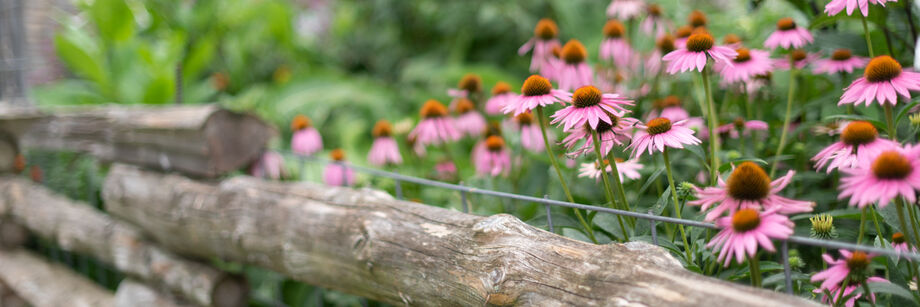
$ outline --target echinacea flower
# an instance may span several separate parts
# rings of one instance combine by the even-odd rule
[[[497,115],[502,114],[502,108],[509,103],[516,99],[518,95],[511,90],[511,86],[507,83],[499,81],[492,89],[492,96],[486,101],[485,108],[485,112],[490,115]]]
[[[758,165],[750,161],[740,163],[730,174],[727,182],[718,177],[718,186],[702,189],[696,188],[697,200],[688,202],[688,205],[701,206],[700,210],[705,211],[713,205],[714,209],[705,216],[705,221],[714,221],[725,212],[733,213],[741,209],[772,210],[780,214],[787,215],[811,211],[815,203],[790,199],[778,195],[791,181],[795,172],[790,170],[786,175],[770,182],[770,176]]]
[[[683,26],[679,27],[675,30],[674,35],[675,39],[674,41],[676,49],[680,48],[684,48],[686,46],[686,42],[693,33],[694,35],[694,28],[688,24]]]
[[[724,45],[731,48],[737,49],[742,47],[742,41],[741,37],[735,34],[731,33],[729,33],[724,36],[722,40],[723,45]]]
[[[607,114],[612,123],[599,122],[597,126],[593,131],[596,131],[601,142],[601,154],[606,156],[611,150],[614,145],[622,145],[629,141],[631,132],[638,121],[632,118],[621,117],[611,114]],[[568,156],[575,156],[594,151],[594,144],[592,132],[592,128],[586,125],[581,125],[567,131],[568,135],[563,139],[562,143],[569,152]],[[581,140],[584,140],[583,145],[573,150]]]
[[[396,141],[392,136],[392,126],[389,121],[381,120],[374,125],[372,132],[374,139],[367,158],[369,163],[376,166],[383,166],[389,164],[402,164],[402,158]]]
[[[901,253],[906,253],[915,252],[918,250],[913,247],[909,247],[905,235],[901,232],[895,232],[891,237],[891,245],[893,249],[897,252],[898,256],[897,258],[899,259]],[[909,258],[907,258],[908,261],[913,261]]]
[[[832,292],[841,288],[844,280],[850,277],[850,281],[847,285],[860,285],[863,281],[867,281],[869,266],[871,262],[871,258],[876,256],[875,254],[858,251],[851,252],[840,248],[839,252],[843,257],[839,259],[835,260],[828,254],[823,254],[822,257],[829,266],[829,268],[813,275],[810,280],[813,282],[822,281],[818,290],[822,292],[826,290]]]
[[[589,85],[592,83],[594,74],[592,69],[586,62],[588,56],[587,51],[583,44],[579,40],[571,39],[562,47],[560,57],[561,61],[558,66],[553,76],[557,82],[560,90],[567,91],[572,91],[582,86]]]
[[[427,152],[426,148],[425,148],[424,144],[417,142],[417,137],[412,135],[408,135],[410,136],[407,136],[406,140],[408,147],[413,148],[412,152],[414,153],[416,157],[422,157],[426,156]]]
[[[506,114],[511,113],[515,116],[525,112],[528,112],[538,107],[550,105],[560,100],[557,98],[565,93],[563,91],[555,90],[549,80],[539,75],[532,75],[524,81],[521,90],[521,94],[518,98],[506,103],[502,110]]]
[[[574,127],[581,126],[588,124],[591,129],[597,129],[599,123],[604,122],[611,125],[614,124],[612,120],[608,114],[612,114],[617,116],[621,116],[626,113],[626,106],[632,106],[632,101],[619,96],[618,94],[603,94],[596,87],[588,85],[578,88],[571,96],[565,95],[566,100],[572,104],[558,111],[550,117],[554,118],[551,124],[562,123],[564,130],[570,130]]]
[[[882,55],[874,58],[867,64],[863,76],[853,81],[845,90],[837,105],[851,103],[858,105],[863,102],[867,106],[876,100],[880,105],[889,104],[893,106],[897,104],[897,96],[900,95],[908,99],[912,98],[909,91],[920,91],[920,73],[902,70],[901,64],[888,55]]]
[[[482,92],[482,83],[481,78],[477,75],[472,73],[468,73],[463,76],[460,80],[456,89],[448,89],[448,96],[455,98],[468,98],[472,99],[472,96]]]
[[[504,139],[496,135],[487,137],[484,143],[485,151],[474,155],[473,160],[477,173],[481,175],[496,176],[510,172],[510,166],[511,164],[510,155],[505,145]]]
[[[646,120],[650,120],[659,117],[663,117],[668,119],[673,122],[685,120],[689,118],[689,112],[684,109],[680,98],[673,95],[671,95],[664,98],[656,100],[653,105],[653,109],[646,115]]]
[[[436,177],[437,179],[447,181],[454,180],[457,175],[457,169],[456,164],[452,161],[447,160],[438,163],[435,165]]]
[[[605,37],[600,46],[599,56],[603,60],[612,60],[616,67],[622,69],[629,69],[633,63],[634,52],[632,48],[625,38],[626,30],[620,21],[612,19],[607,21],[603,29],[603,33]]]
[[[291,142],[291,150],[296,154],[302,156],[310,156],[323,149],[323,143],[320,133],[313,127],[309,118],[304,115],[296,115],[292,121],[291,128],[293,131]]]
[[[762,121],[756,120],[752,120],[746,121],[741,117],[736,117],[732,123],[722,125],[717,128],[717,133],[727,133],[730,138],[740,138],[740,133],[738,132],[743,132],[744,136],[749,135],[752,130],[757,130],[761,131],[766,130],[769,128],[767,123]]]
[[[861,285],[850,283],[841,295],[839,286],[832,289],[827,289],[827,291],[830,295],[830,297],[821,289],[814,289],[812,293],[823,294],[821,300],[824,303],[834,306],[839,305],[834,302],[839,298],[847,298],[845,302],[841,305],[847,307],[854,307],[857,300],[863,296],[863,291],[861,291],[854,293]],[[885,279],[880,277],[870,277],[865,280],[868,282],[889,282]],[[876,300],[875,293],[871,293],[869,298],[873,303]]]
[[[696,145],[702,142],[693,136],[694,131],[684,126],[685,121],[671,122],[668,118],[659,117],[646,122],[645,124],[637,124],[638,130],[633,137],[633,142],[629,146],[633,151],[632,155],[637,158],[647,151],[650,155],[654,151],[663,152],[666,146],[673,148],[684,148],[683,145]]]
[[[354,184],[354,171],[340,163],[344,163],[345,157],[345,152],[341,149],[335,149],[329,154],[332,160],[339,163],[330,163],[326,165],[324,172],[323,179],[325,184],[331,186],[349,186]]]
[[[736,49],[737,56],[732,60],[730,65],[723,63],[718,63],[714,66],[716,71],[719,72],[722,78],[722,82],[727,83],[746,82],[758,75],[765,74],[773,70],[774,63],[767,51],[741,47]]]
[[[534,29],[534,37],[527,41],[517,52],[522,56],[532,49],[533,51],[530,67],[530,72],[540,72],[542,66],[547,65],[549,59],[552,55],[551,53],[554,46],[559,46],[560,44],[557,38],[558,32],[558,27],[554,21],[550,19],[544,18],[538,22]]]
[[[535,153],[541,152],[545,149],[545,145],[543,141],[540,126],[535,121],[533,114],[529,112],[525,112],[518,115],[513,118],[514,125],[512,126],[515,130],[520,132],[520,141],[522,147]]]
[[[251,166],[249,172],[251,176],[255,177],[272,179],[277,180],[287,175],[283,166],[284,161],[282,156],[278,153],[273,151],[265,151]]]
[[[775,66],[780,69],[790,69],[790,61],[793,63],[796,69],[803,69],[805,66],[814,62],[821,57],[820,53],[809,53],[801,49],[797,49],[790,52],[787,59],[781,60],[776,60]]]
[[[838,168],[857,168],[861,162],[866,162],[875,157],[883,151],[897,145],[897,143],[886,139],[880,138],[877,130],[874,125],[866,121],[854,121],[846,124],[840,133],[840,140],[828,146],[822,150],[812,158],[818,170],[826,166],[828,173]]]
[[[780,47],[787,49],[800,48],[813,41],[814,39],[808,29],[802,27],[798,27],[792,18],[787,17],[780,19],[777,23],[777,29],[768,37],[764,43],[765,47],[773,49]]]
[[[793,223],[789,218],[772,210],[762,212],[749,208],[736,210],[732,215],[719,218],[714,224],[721,229],[706,246],[709,247],[716,247],[720,250],[717,261],[722,261],[726,267],[731,263],[733,256],[739,265],[744,262],[745,256],[752,257],[756,254],[758,245],[769,252],[776,252],[771,239],[786,239],[793,234]]]
[[[813,134],[832,136],[842,134],[844,128],[849,124],[849,121],[843,120],[837,121],[832,121],[822,125],[822,124],[815,125],[812,129]]]
[[[643,165],[639,163],[637,159],[623,160],[616,157],[616,161],[618,173],[621,182],[625,182],[626,179],[633,180],[638,179],[642,176],[638,171],[642,169]],[[583,177],[592,178],[599,181],[601,177],[601,168],[596,160],[595,162],[583,163],[581,164],[578,177]],[[608,160],[604,160],[604,171],[612,174],[613,170]]]
[[[427,101],[422,107],[420,111],[421,120],[415,128],[410,132],[409,137],[415,139],[417,144],[426,145],[432,144],[436,145],[457,140],[461,138],[461,133],[456,130],[452,119],[448,117],[448,111],[446,107],[436,100],[432,100]]]
[[[815,61],[813,71],[815,73],[833,74],[844,73],[851,73],[856,69],[865,67],[868,62],[868,59],[857,56],[853,56],[849,49],[839,48],[833,52],[830,58],[826,59],[820,59]]]
[[[860,165],[856,168],[840,170],[846,175],[841,179],[840,187],[841,192],[838,198],[850,198],[849,205],[857,205],[862,208],[878,201],[878,207],[883,208],[896,197],[901,196],[909,203],[914,203],[916,199],[916,190],[920,188],[920,148],[905,144],[905,148],[894,146],[865,161],[860,161]]]
[[[702,11],[698,10],[694,10],[690,12],[687,18],[688,25],[696,29],[707,26],[708,22],[708,18],[706,16]]]
[[[647,16],[640,24],[640,30],[649,35],[659,36],[665,34],[670,26],[670,24],[663,14],[661,6],[657,4],[648,4],[646,8]]]
[[[456,103],[455,112],[457,115],[454,120],[454,126],[460,133],[464,133],[471,137],[479,136],[486,127],[486,120],[475,108],[472,102],[466,98],[459,98]]]
[[[710,34],[704,32],[700,32],[691,35],[687,40],[685,46],[665,55],[662,60],[669,62],[667,70],[668,74],[675,74],[692,70],[702,71],[706,65],[710,57],[717,63],[724,63],[728,66],[732,66],[732,61],[737,55],[736,51],[724,46],[716,46],[714,39]]]
[[[884,7],[887,1],[895,2],[898,0],[831,0],[825,7],[824,12],[828,14],[828,16],[835,16],[845,9],[848,16],[851,15],[856,8],[858,7],[863,16],[869,16],[869,4],[877,4]]]
[[[654,76],[659,74],[661,70],[662,57],[667,54],[677,49],[675,39],[671,34],[662,34],[656,41],[656,47],[649,55],[645,65],[646,75],[650,76]]]
[[[612,0],[606,10],[607,17],[625,20],[637,17],[645,9],[645,3],[641,0]]]

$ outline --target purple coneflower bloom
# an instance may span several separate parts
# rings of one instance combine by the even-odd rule
[[[854,307],[856,300],[863,296],[863,291],[861,291],[854,293],[861,285],[850,283],[844,291],[842,295],[840,293],[841,290],[839,285],[833,288],[826,289],[830,296],[824,293],[825,289],[814,289],[813,293],[822,294],[821,302],[834,306],[838,305],[832,301],[836,301],[838,297],[843,298],[848,297],[842,306],[849,307]],[[880,277],[870,277],[865,280],[868,282],[889,282],[885,279]],[[869,299],[875,302],[875,293],[870,293],[870,297]]]
[[[575,156],[594,151],[594,143],[592,133],[592,129],[596,131],[601,142],[601,153],[606,156],[611,150],[614,145],[622,145],[631,139],[630,134],[634,127],[639,122],[632,118],[620,117],[611,114],[607,114],[613,123],[599,122],[596,128],[591,128],[586,125],[576,126],[572,129],[567,131],[569,134],[564,138],[562,142],[569,152],[569,156]],[[573,150],[581,140],[584,140],[583,145]]]
[[[565,100],[571,102],[570,105],[558,111],[551,116],[554,120],[550,123],[555,124],[561,122],[565,131],[571,130],[574,127],[588,125],[592,129],[596,129],[601,121],[611,125],[614,124],[608,114],[612,114],[616,116],[621,116],[627,112],[626,107],[632,105],[632,101],[619,96],[618,94],[603,94],[596,87],[588,85],[579,88],[570,96],[566,93]]]
[[[674,36],[675,38],[674,42],[676,49],[683,48],[686,46],[686,42],[693,33],[694,35],[694,28],[688,24],[683,26],[679,27],[675,30]]]
[[[473,161],[478,174],[495,177],[503,174],[507,175],[510,171],[510,163],[511,165],[510,155],[505,145],[503,138],[496,135],[487,137],[484,143],[485,151],[473,155]]]
[[[606,10],[607,17],[625,20],[637,17],[645,8],[645,3],[641,0],[612,0]]]
[[[752,130],[759,130],[761,131],[766,130],[769,128],[767,123],[762,121],[757,120],[753,120],[745,121],[743,117],[738,117],[731,123],[722,125],[717,128],[717,132],[721,134],[726,132],[730,138],[740,138],[740,133],[738,132],[743,132],[744,136],[749,135]]]
[[[676,50],[675,40],[673,36],[669,34],[662,34],[656,41],[656,47],[649,55],[645,64],[645,74],[648,76],[654,76],[660,73],[661,70],[662,56]]]
[[[592,69],[586,62],[588,56],[587,51],[582,43],[577,40],[571,39],[562,47],[560,57],[561,61],[553,74],[559,86],[559,89],[565,91],[573,91],[577,88],[592,84],[594,74]]]
[[[649,35],[659,36],[665,34],[670,26],[670,24],[663,14],[662,8],[657,4],[649,4],[646,8],[647,16],[640,24],[640,30]]]
[[[735,49],[742,48],[743,46],[741,37],[735,34],[731,33],[729,33],[724,36],[722,41],[724,46]]]
[[[871,123],[864,121],[855,121],[847,123],[840,134],[840,140],[828,146],[822,150],[812,158],[818,170],[826,166],[828,173],[838,168],[856,168],[862,163],[868,163],[872,158],[878,156],[881,152],[898,145],[895,142],[885,139],[879,137],[877,129]]]
[[[522,147],[533,152],[538,153],[546,149],[543,141],[540,126],[535,121],[533,114],[529,112],[525,112],[518,115],[513,118],[513,123],[512,125],[513,129],[520,132],[520,140]]]
[[[458,83],[457,88],[453,89],[448,89],[448,96],[455,98],[471,98],[472,95],[482,92],[482,82],[480,77],[476,74],[468,73],[462,77]]]
[[[250,175],[254,177],[274,179],[280,179],[287,174],[286,173],[283,167],[284,162],[283,158],[279,153],[272,151],[266,151],[252,164],[249,171]]]
[[[325,184],[331,186],[349,186],[354,184],[354,171],[346,166],[335,163],[330,163],[325,166],[323,178]],[[345,154],[342,149],[335,149],[330,154],[332,161],[344,162]]]
[[[715,70],[719,72],[722,77],[722,82],[727,83],[746,82],[758,75],[765,74],[773,70],[773,61],[770,57],[769,52],[762,50],[750,49],[742,48],[735,49],[737,56],[733,59],[731,64],[727,64],[720,62],[715,65]]]
[[[383,120],[379,120],[375,125],[372,131],[374,139],[367,158],[369,163],[376,166],[382,166],[388,164],[402,164],[402,158],[396,141],[392,136],[392,126],[389,121]]]
[[[843,257],[839,259],[835,260],[828,254],[823,254],[822,257],[828,264],[829,268],[816,274],[811,277],[811,282],[823,281],[815,293],[823,293],[827,291],[835,297],[821,299],[826,302],[836,300],[839,295],[839,291],[843,290],[845,295],[854,291],[863,281],[868,282],[887,282],[887,280],[877,277],[865,277],[868,272],[872,257],[876,256],[875,254],[867,253],[860,251],[855,251],[851,252],[842,248],[838,251]],[[849,276],[856,281],[851,279],[846,289],[842,289],[842,282]],[[848,306],[852,306],[858,296],[854,296],[846,302]],[[874,301],[874,294],[869,297]]]
[[[452,161],[447,160],[440,162],[435,165],[435,169],[437,176],[438,180],[453,180],[457,175],[457,169],[456,164]]]
[[[649,112],[645,118],[649,120],[660,117],[666,118],[673,122],[683,121],[689,118],[689,112],[682,108],[682,103],[679,97],[671,95],[655,101],[653,109]]]
[[[688,205],[701,206],[701,211],[705,211],[710,207],[715,205],[714,209],[706,215],[705,220],[714,221],[726,211],[732,214],[740,209],[771,210],[786,215],[812,211],[815,202],[793,200],[778,195],[778,193],[790,183],[795,172],[790,170],[786,175],[771,182],[770,178],[760,166],[752,162],[743,162],[732,170],[727,182],[718,177],[718,186],[702,189],[696,188],[697,200],[688,202]]]
[[[634,62],[633,59],[635,55],[633,50],[628,41],[624,38],[626,33],[623,24],[616,20],[610,19],[604,26],[603,31],[605,38],[600,46],[599,56],[603,60],[612,60],[616,67],[623,69],[630,69]]]
[[[819,59],[814,62],[813,72],[817,74],[820,73],[828,74],[851,73],[856,69],[865,67],[868,62],[868,59],[861,57],[853,56],[849,49],[841,48],[835,50],[829,59]]]
[[[901,253],[906,253],[915,252],[918,250],[914,247],[910,247],[907,242],[905,235],[901,232],[895,232],[891,237],[891,245],[894,250],[898,253],[898,260]],[[913,261],[909,258],[907,258],[908,261]]]
[[[727,47],[714,45],[714,40],[712,36],[707,33],[699,32],[690,36],[687,41],[684,47],[667,54],[662,59],[669,62],[667,72],[671,74],[689,71],[695,69],[702,72],[710,57],[717,63],[724,63],[728,66],[732,66],[731,60],[737,56],[737,52]]]
[[[800,49],[796,49],[789,54],[789,58],[784,59],[780,60],[775,60],[775,66],[779,69],[789,69],[790,65],[790,58],[794,63],[796,69],[803,69],[805,66],[814,62],[821,57],[820,53],[809,53],[804,51]]]
[[[771,239],[785,239],[793,234],[793,224],[788,217],[778,213],[774,210],[768,210],[764,212],[759,212],[754,209],[747,208],[738,210],[731,215],[719,218],[715,223],[721,230],[707,245],[707,247],[717,247],[720,251],[717,260],[722,261],[726,267],[730,264],[733,257],[740,265],[745,258],[745,253],[749,257],[754,257],[757,251],[758,244],[764,249],[771,252],[776,252]]]
[[[459,98],[456,104],[455,111],[457,115],[454,120],[454,125],[456,129],[462,133],[464,133],[471,137],[478,137],[486,127],[486,120],[475,108],[474,104],[469,99],[463,98]]]
[[[616,158],[617,169],[621,182],[625,182],[627,179],[632,180],[638,179],[642,176],[638,171],[642,169],[643,165],[639,163],[637,159],[633,159],[625,161],[619,158]],[[594,162],[584,163],[581,164],[578,177],[585,177],[592,178],[599,181],[601,177],[601,168],[595,160]],[[608,160],[604,160],[604,171],[611,174],[613,170]]]
[[[858,7],[862,16],[868,16],[869,4],[877,4],[884,7],[886,2],[891,0],[831,0],[825,7],[825,11],[830,17],[838,14],[846,8],[847,15],[851,15],[856,8]],[[894,0],[890,2],[897,2]]]
[[[906,98],[911,99],[910,90],[916,91],[920,90],[920,73],[903,70],[901,64],[887,54],[873,58],[866,66],[864,76],[853,81],[845,90],[837,105],[851,103],[868,105],[875,101],[881,104],[887,103],[893,106],[897,104],[897,96],[900,95]]]
[[[894,146],[860,163],[857,168],[847,169],[840,169],[846,176],[842,178],[839,188],[841,192],[838,198],[850,198],[849,204],[862,208],[878,201],[878,208],[884,208],[895,197],[902,196],[910,205],[916,201],[916,190],[920,188],[920,148],[906,144],[905,148]]]
[[[813,41],[814,39],[810,33],[806,28],[798,27],[793,19],[788,17],[780,19],[777,23],[777,30],[768,37],[764,43],[765,47],[773,49],[780,47],[787,49],[800,48]]]
[[[557,38],[558,28],[555,22],[550,19],[544,18],[539,21],[535,27],[534,32],[534,37],[527,41],[517,52],[522,56],[532,49],[533,51],[530,67],[530,72],[542,72],[542,66],[545,66],[552,55],[551,53],[554,46],[559,46],[560,44]]]
[[[673,148],[684,148],[683,145],[696,145],[702,142],[693,136],[694,131],[684,126],[685,121],[680,121],[672,123],[668,118],[660,117],[651,120],[644,124],[637,124],[638,130],[633,137],[633,141],[629,148],[632,148],[634,157],[639,157],[646,151],[651,155],[654,151],[663,152],[666,146]]]
[[[518,95],[511,90],[511,86],[507,83],[499,81],[492,89],[492,96],[487,101],[485,105],[485,112],[490,115],[497,115],[502,114],[502,108],[509,103],[517,98]]]
[[[294,153],[301,156],[310,156],[323,149],[323,143],[320,133],[313,127],[309,118],[303,115],[298,115],[292,120],[291,127],[293,131],[291,142],[291,148]]]
[[[512,113],[516,116],[522,113],[531,111],[539,106],[547,106],[559,101],[558,97],[563,95],[565,92],[553,89],[552,85],[549,80],[539,75],[532,75],[525,80],[522,86],[521,95],[515,100],[507,102],[502,111],[507,114]]]
[[[444,105],[435,100],[429,100],[421,107],[420,114],[422,119],[416,127],[410,132],[409,137],[415,139],[417,144],[424,146],[430,144],[438,144],[455,141],[461,138],[461,133],[456,130],[452,119],[448,117],[448,110]]]

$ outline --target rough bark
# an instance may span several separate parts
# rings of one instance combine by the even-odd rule
[[[133,226],[115,219],[86,204],[75,202],[54,193],[44,187],[16,177],[0,177],[0,217],[6,216],[14,222],[27,228],[34,234],[57,243],[62,249],[88,255],[111,265],[118,270],[161,288],[167,289],[191,302],[205,306],[245,306],[248,298],[248,286],[242,278],[221,271],[201,263],[184,259],[143,238],[142,233]]]
[[[89,307],[103,307],[114,306],[114,298],[112,293],[89,280],[75,273],[66,267],[48,262],[36,255],[21,249],[20,250],[0,251],[0,279],[21,298],[29,304],[35,307],[56,307],[60,306]]]
[[[274,129],[253,116],[231,112],[212,105],[164,106],[113,106],[56,109],[54,114],[36,113],[35,109],[27,109],[11,107],[0,108],[0,128],[18,136],[20,147],[85,152],[106,161],[122,162],[159,170],[175,171],[195,177],[215,177],[243,167],[255,160],[264,149],[267,142],[275,133]]]
[[[0,307],[27,307],[28,303],[26,302],[20,297],[11,289],[7,286],[6,286],[2,280],[0,280]]]
[[[164,246],[182,254],[203,257],[217,257],[265,267],[301,281],[395,304],[430,306],[525,305],[563,306],[807,306],[815,303],[798,298],[706,277],[687,271],[663,249],[644,243],[594,245],[559,236],[530,226],[511,216],[503,214],[481,217],[395,199],[383,192],[297,183],[270,182],[248,177],[236,177],[216,185],[198,182],[181,176],[152,173],[128,166],[117,165],[112,168],[104,185],[103,194],[109,212],[148,231]]]
[[[28,232],[25,228],[9,219],[7,219],[0,217],[0,249],[8,249],[18,247],[26,243],[28,239]]]
[[[193,306],[183,302],[179,299],[168,293],[162,292],[150,286],[131,278],[127,278],[120,282],[114,298],[116,307],[178,307]]]

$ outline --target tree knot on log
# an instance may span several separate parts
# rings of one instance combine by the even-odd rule
[[[534,231],[532,227],[522,222],[515,217],[507,214],[499,214],[481,218],[472,228],[476,235],[489,236],[511,235],[514,236],[526,236],[533,235]]]

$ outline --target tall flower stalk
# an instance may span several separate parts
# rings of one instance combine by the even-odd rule
[[[787,141],[788,133],[790,125],[792,109],[792,104],[796,90],[798,70],[795,65],[795,60],[791,52],[789,58],[790,71],[788,88],[786,109],[779,143],[775,157],[771,168],[770,175],[772,177],[774,176],[779,164],[779,159],[782,154]]]
[[[668,181],[671,191],[670,193],[673,201],[673,211],[676,218],[681,219],[681,210],[677,194],[677,188],[674,181],[668,149],[666,146],[662,152]],[[689,263],[692,260],[690,252],[691,249],[686,236],[684,227],[682,224],[678,224],[679,231],[685,248],[685,254]]]
[[[592,129],[591,132],[592,138],[595,145],[594,148],[598,165],[602,167],[601,175],[604,183],[604,191],[608,202],[613,206],[617,203],[610,185],[608,176],[604,166],[604,156],[602,153],[600,144],[602,144],[600,139],[596,130]],[[622,216],[618,214],[616,216],[623,235],[620,241],[625,242],[629,241],[628,231],[624,225]],[[614,160],[610,160],[610,165],[614,167],[613,172],[618,183],[620,182],[619,177],[619,173],[614,166],[616,162]]]
[[[720,165],[718,156],[719,144],[719,134],[716,133],[716,125],[719,123],[718,114],[715,110],[713,96],[711,91],[710,70],[708,66],[701,71],[702,85],[704,89],[705,100],[708,118],[707,117],[710,148],[710,184],[715,186],[719,165]]]

